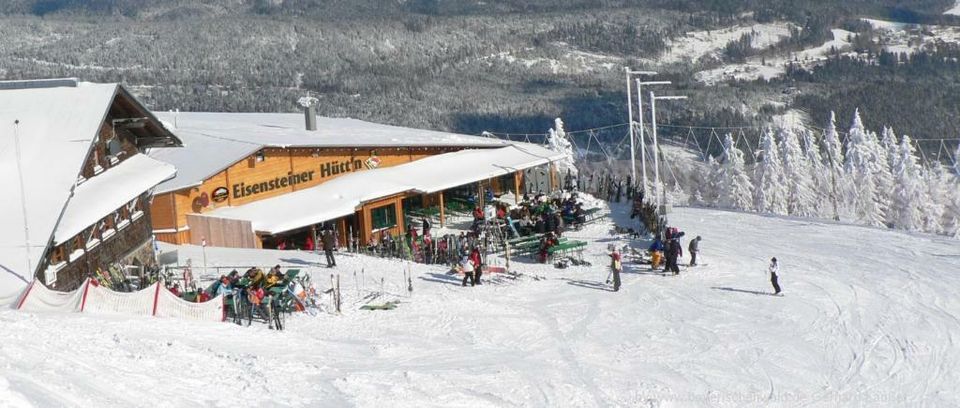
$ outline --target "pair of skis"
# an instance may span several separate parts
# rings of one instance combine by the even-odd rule
[[[331,290],[333,306],[336,313],[341,314],[341,309],[342,301],[340,289],[340,283],[339,274],[337,275],[331,274]]]

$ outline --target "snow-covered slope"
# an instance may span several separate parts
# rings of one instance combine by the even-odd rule
[[[344,315],[296,316],[283,333],[224,324],[202,324],[159,319],[126,319],[0,311],[0,401],[11,406],[416,406],[645,406],[958,406],[960,375],[960,245],[955,240],[859,227],[702,209],[677,209],[671,219],[691,235],[703,235],[703,266],[683,271],[678,277],[664,277],[628,262],[621,292],[606,291],[606,245],[630,243],[624,236],[611,235],[607,223],[569,234],[592,242],[585,256],[595,266],[560,269],[516,259],[512,266],[525,275],[517,280],[500,278],[479,287],[462,287],[439,267],[414,266],[413,295],[403,293],[399,263],[356,256],[340,256],[337,269],[317,269],[318,256],[296,252],[234,250],[208,252],[208,263],[300,264],[323,283],[332,271],[340,273],[345,303]],[[359,298],[379,289],[382,276],[387,296],[402,301],[396,311],[358,311]],[[765,267],[771,255],[781,259],[784,297],[770,297]],[[199,259],[199,250],[186,246],[182,255]]]
[[[785,73],[789,64],[798,64],[805,67],[809,67],[820,63],[835,51],[843,53],[849,50],[850,46],[849,38],[855,33],[841,29],[832,29],[833,40],[829,40],[818,46],[805,49],[795,53],[773,57],[751,57],[744,63],[726,64],[719,67],[699,72],[695,74],[697,80],[707,84],[714,84],[727,80],[742,80],[769,79],[774,78]]]
[[[774,23],[758,24],[747,26],[736,26],[715,30],[688,32],[683,36],[670,42],[668,51],[658,59],[658,63],[675,63],[687,60],[695,62],[706,57],[718,58],[726,45],[732,41],[738,40],[745,35],[752,35],[751,48],[762,49],[775,44],[781,40],[790,36],[791,23],[775,22]]]
[[[948,10],[944,12],[944,14],[951,15],[960,15],[960,0],[958,0],[954,6]]]

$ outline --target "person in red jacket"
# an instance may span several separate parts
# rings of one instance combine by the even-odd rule
[[[307,235],[304,246],[304,250],[307,251],[313,251],[315,247],[313,239],[311,235]]]
[[[474,267],[474,275],[473,282],[477,285],[481,285],[482,265],[482,261],[481,254],[479,248],[475,246],[472,250],[469,256],[470,261]]]

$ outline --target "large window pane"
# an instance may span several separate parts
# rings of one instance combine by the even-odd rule
[[[390,204],[384,206],[378,207],[371,210],[372,226],[374,230],[378,230],[393,227],[397,225],[395,204]]]

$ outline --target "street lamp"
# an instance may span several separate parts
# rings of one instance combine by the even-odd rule
[[[627,104],[629,128],[630,148],[631,170],[631,180],[636,181],[635,148],[634,124],[632,108],[633,102],[632,103],[631,75],[645,75],[650,76],[657,75],[657,72],[651,71],[633,71],[628,67],[624,67],[627,87],[627,95],[628,99]],[[638,101],[643,98],[638,89]],[[638,112],[642,122],[642,110]]]
[[[642,95],[641,90],[643,85],[666,85],[671,84],[671,81],[640,81],[640,79],[636,79],[636,83],[638,96],[638,101],[637,101],[639,116],[639,137],[641,149],[641,165],[643,182],[642,187],[644,192],[648,192],[648,181],[646,169],[646,162],[645,158],[646,154],[644,134],[642,102]]]
[[[661,194],[662,191],[659,173],[659,149],[657,137],[656,106],[656,100],[682,100],[688,98],[685,96],[656,96],[652,90],[649,94],[651,106],[651,112],[654,152],[655,191],[656,203],[658,211],[662,209]]]

